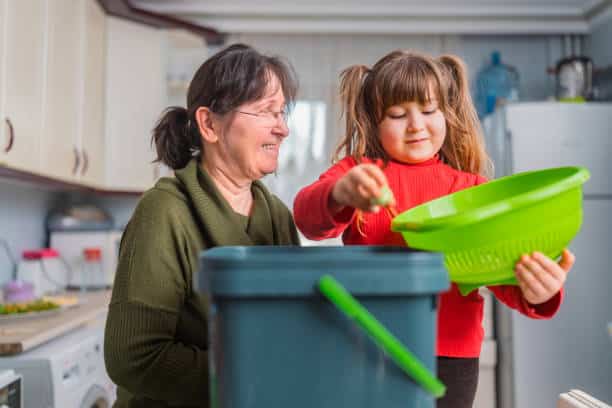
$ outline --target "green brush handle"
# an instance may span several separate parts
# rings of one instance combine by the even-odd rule
[[[330,275],[325,275],[319,279],[319,290],[326,297],[341,311],[358,324],[395,362],[398,366],[416,382],[435,397],[440,397],[444,395],[446,388],[414,355],[403,346],[399,340],[395,337],[372,315],[354,298],[347,292],[345,288]]]

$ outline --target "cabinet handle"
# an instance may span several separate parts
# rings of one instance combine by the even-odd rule
[[[75,156],[75,161],[74,166],[72,172],[73,175],[76,175],[78,171],[78,169],[80,165],[80,155],[79,150],[75,147],[73,147],[73,149]]]
[[[5,118],[5,121],[8,127],[9,134],[8,135],[9,137],[8,142],[4,150],[5,153],[8,153],[12,149],[14,141],[14,128],[9,118]]]
[[[83,149],[82,151],[83,161],[83,166],[81,171],[81,175],[85,175],[88,170],[89,164],[88,154],[87,154],[86,150]]]

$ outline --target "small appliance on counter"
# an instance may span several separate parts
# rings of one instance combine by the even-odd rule
[[[56,249],[70,266],[72,272],[66,284],[67,288],[90,289],[106,289],[111,287],[113,283],[122,231],[115,229],[113,220],[109,214],[94,206],[88,205],[72,206],[50,212],[47,220],[47,228],[50,246]],[[96,268],[91,268],[92,255],[95,251]]]
[[[556,85],[556,96],[559,101],[582,101],[591,100],[593,95],[593,63],[591,59],[585,56],[572,56],[561,59],[556,66],[556,74],[557,78]]]
[[[23,408],[23,393],[22,376],[16,373],[12,370],[0,370],[0,408]]]

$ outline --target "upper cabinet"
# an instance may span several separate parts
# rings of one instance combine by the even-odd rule
[[[96,0],[87,0],[84,6],[84,17],[83,21],[81,47],[83,58],[83,79],[81,90],[80,122],[78,132],[80,136],[78,148],[82,155],[81,180],[87,184],[98,186],[105,186],[105,178],[106,155],[105,146],[105,100],[106,78],[105,74],[106,60],[106,15]]]
[[[53,0],[48,2],[46,38],[47,42],[46,57],[46,77],[44,83],[44,99],[43,132],[40,139],[41,157],[41,171],[50,176],[66,180],[77,180],[82,160],[78,145],[78,130],[80,119],[80,88],[82,81],[82,63],[79,30],[81,26],[81,14],[82,2],[76,7],[74,0]]]
[[[0,61],[2,74],[0,78],[0,107],[2,131],[0,135],[0,163],[14,168],[31,172],[40,172],[40,139],[42,134],[45,66],[45,35],[47,3],[39,0],[22,0],[16,1],[0,0],[2,24],[0,28],[3,37],[2,56]]]
[[[0,0],[0,166],[5,158],[8,142],[5,138],[4,133],[4,117],[3,104],[4,74],[4,46],[5,26],[4,22],[5,16],[6,0]]]
[[[154,157],[150,144],[151,132],[166,102],[165,54],[166,40],[165,31],[129,21],[107,16],[98,0],[0,0],[0,166],[101,189],[140,192],[150,187],[158,174],[158,166],[151,163]]]
[[[72,0],[53,0],[48,2],[45,96],[41,149],[42,171],[55,178],[96,186],[104,184],[104,171],[105,159],[104,136],[105,42],[106,17],[96,0],[84,0],[76,3]]]
[[[151,133],[165,105],[165,66],[164,62],[165,36],[164,31],[112,17],[107,19],[106,111],[106,176],[107,187],[116,190],[143,190],[151,187],[158,173],[157,164],[152,163],[155,156],[151,147]]]

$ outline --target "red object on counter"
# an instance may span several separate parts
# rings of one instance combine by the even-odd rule
[[[89,248],[84,248],[83,253],[86,260],[91,261],[97,261],[101,260],[101,249],[98,247],[91,247]]]
[[[42,249],[24,250],[22,253],[22,258],[28,260],[37,260],[51,258],[56,258],[60,256],[57,250],[50,248],[40,248]]]

